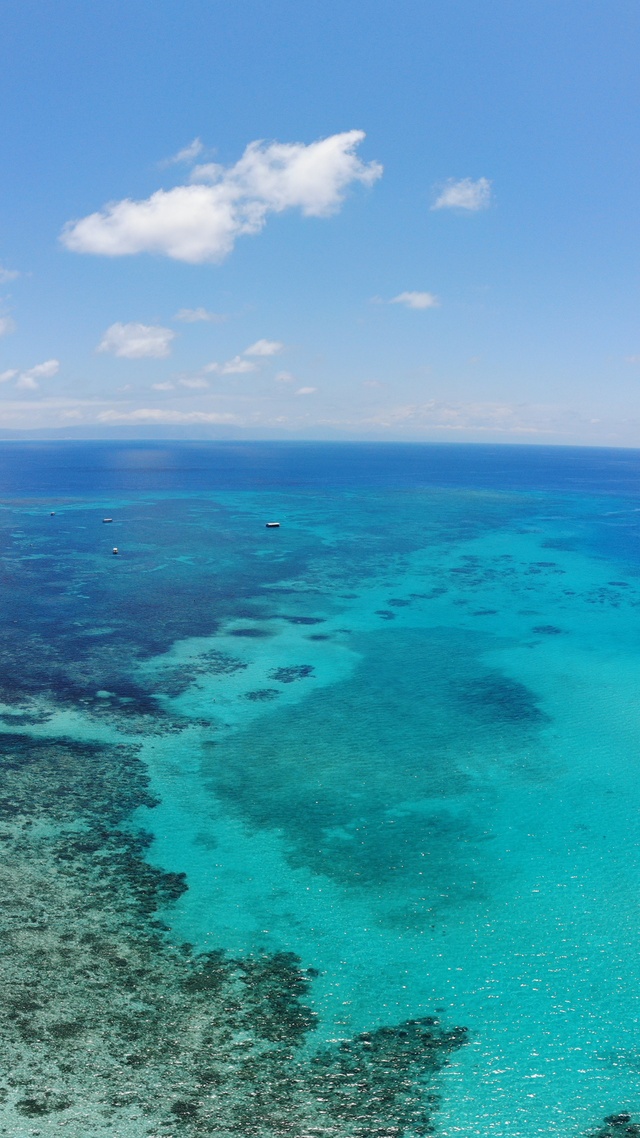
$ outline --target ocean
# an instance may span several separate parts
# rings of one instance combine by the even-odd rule
[[[640,760],[640,451],[560,447],[304,443],[13,442],[0,444],[2,797],[3,895],[0,1133],[136,1138],[200,1134],[356,1138],[514,1138],[640,1135]]]

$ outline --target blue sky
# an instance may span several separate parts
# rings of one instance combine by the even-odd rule
[[[321,438],[326,437],[637,445],[640,441],[640,330],[638,322],[638,58],[640,11],[636,0],[491,0],[339,0],[302,3],[291,0],[96,0],[5,0],[0,65],[2,176],[0,194],[0,429],[65,428],[71,433],[121,430]]]

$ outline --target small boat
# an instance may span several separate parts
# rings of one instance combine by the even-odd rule
[[[112,552],[115,555],[117,555],[119,551],[118,548],[119,547],[113,547]]]
[[[109,517],[105,517],[104,519],[103,517],[103,523],[111,523],[113,522],[113,518]]]
[[[278,522],[267,522],[266,524],[266,528],[278,528],[280,527],[280,523]]]

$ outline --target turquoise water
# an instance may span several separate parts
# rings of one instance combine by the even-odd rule
[[[212,448],[128,447],[76,450],[45,498],[40,464],[52,465],[50,452],[21,456],[25,497],[16,500],[16,465],[3,509],[6,581],[4,723],[31,707],[47,718],[15,728],[32,736],[136,745],[160,805],[139,807],[133,820],[154,833],[148,859],[169,872],[185,873],[189,889],[162,911],[172,941],[242,956],[288,950],[317,972],[306,1000],[319,1019],[302,1052],[382,1026],[434,1014],[470,1033],[440,1076],[436,1131],[445,1138],[588,1134],[619,1111],[640,1119],[640,954],[637,947],[640,865],[639,679],[640,517],[637,494],[640,454],[497,448],[308,448]]]

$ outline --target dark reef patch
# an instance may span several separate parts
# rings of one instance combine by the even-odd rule
[[[633,1122],[631,1114],[624,1112],[620,1112],[606,1117],[601,1127],[589,1133],[588,1138],[640,1138],[640,1122]]]
[[[313,666],[305,664],[306,665],[295,665],[278,667],[269,673],[269,677],[281,683],[291,683],[303,678],[311,676],[315,670]]]
[[[496,671],[487,673],[479,678],[460,683],[458,691],[461,707],[461,714],[470,711],[480,720],[494,721],[504,724],[514,724],[531,725],[545,723],[548,718],[539,708],[537,699],[532,691],[518,681]]]
[[[179,696],[201,677],[231,675],[248,668],[247,663],[219,650],[210,650],[201,654],[195,659],[190,659],[183,664],[162,666],[153,672],[153,686],[156,692],[171,697]]]
[[[310,626],[319,624],[325,622],[325,618],[302,616],[285,616],[282,618],[295,625],[308,625]]]
[[[244,628],[232,629],[229,634],[235,637],[251,639],[263,639],[268,638],[274,635],[273,631],[264,628],[248,627],[242,627]]]
[[[407,1133],[418,1138],[433,1134],[433,1110],[438,1101],[435,1095],[426,1093],[425,1084],[429,1076],[446,1064],[448,1056],[466,1042],[466,1031],[462,1028],[446,1031],[441,1029],[436,1019],[426,1017],[407,1021],[394,1027],[382,1027],[374,1031],[362,1033],[352,1040],[341,1044],[336,1057],[335,1049],[322,1052],[312,1060],[311,1069],[315,1091],[323,1105],[322,1112],[331,1126],[327,1133],[333,1133],[335,1127],[353,1134],[390,1138],[394,1135]],[[368,1116],[363,1127],[362,1108],[365,1101],[368,1105]]]
[[[306,867],[356,889],[375,889],[388,898],[384,920],[403,927],[423,924],[434,911],[462,904],[484,892],[482,865],[486,857],[487,821],[465,808],[470,783],[469,764],[490,753],[493,762],[506,765],[518,780],[541,782],[553,777],[546,749],[539,755],[538,736],[548,721],[533,691],[513,678],[481,663],[489,639],[486,634],[453,629],[380,631],[355,635],[353,644],[363,660],[351,676],[338,685],[310,690],[302,704],[278,708],[278,717],[261,719],[229,738],[204,745],[210,756],[202,771],[216,793],[251,826],[282,832],[290,864]],[[395,907],[398,894],[412,899],[400,908]]]
[[[80,816],[85,820],[108,819],[111,824],[117,824],[138,806],[155,806],[155,801],[148,792],[148,778],[134,748],[121,745],[106,746],[63,739],[33,739],[26,735],[5,732],[0,734],[0,770],[2,774],[0,797],[0,819],[9,820],[23,816],[33,820],[41,817],[60,822],[69,822]]]
[[[563,634],[564,630],[556,626],[548,624],[534,626],[531,632],[542,635],[551,635],[551,636]]]
[[[268,688],[261,689],[257,689],[246,692],[244,696],[245,699],[256,702],[260,702],[269,701],[278,698],[280,693],[278,689]]]

